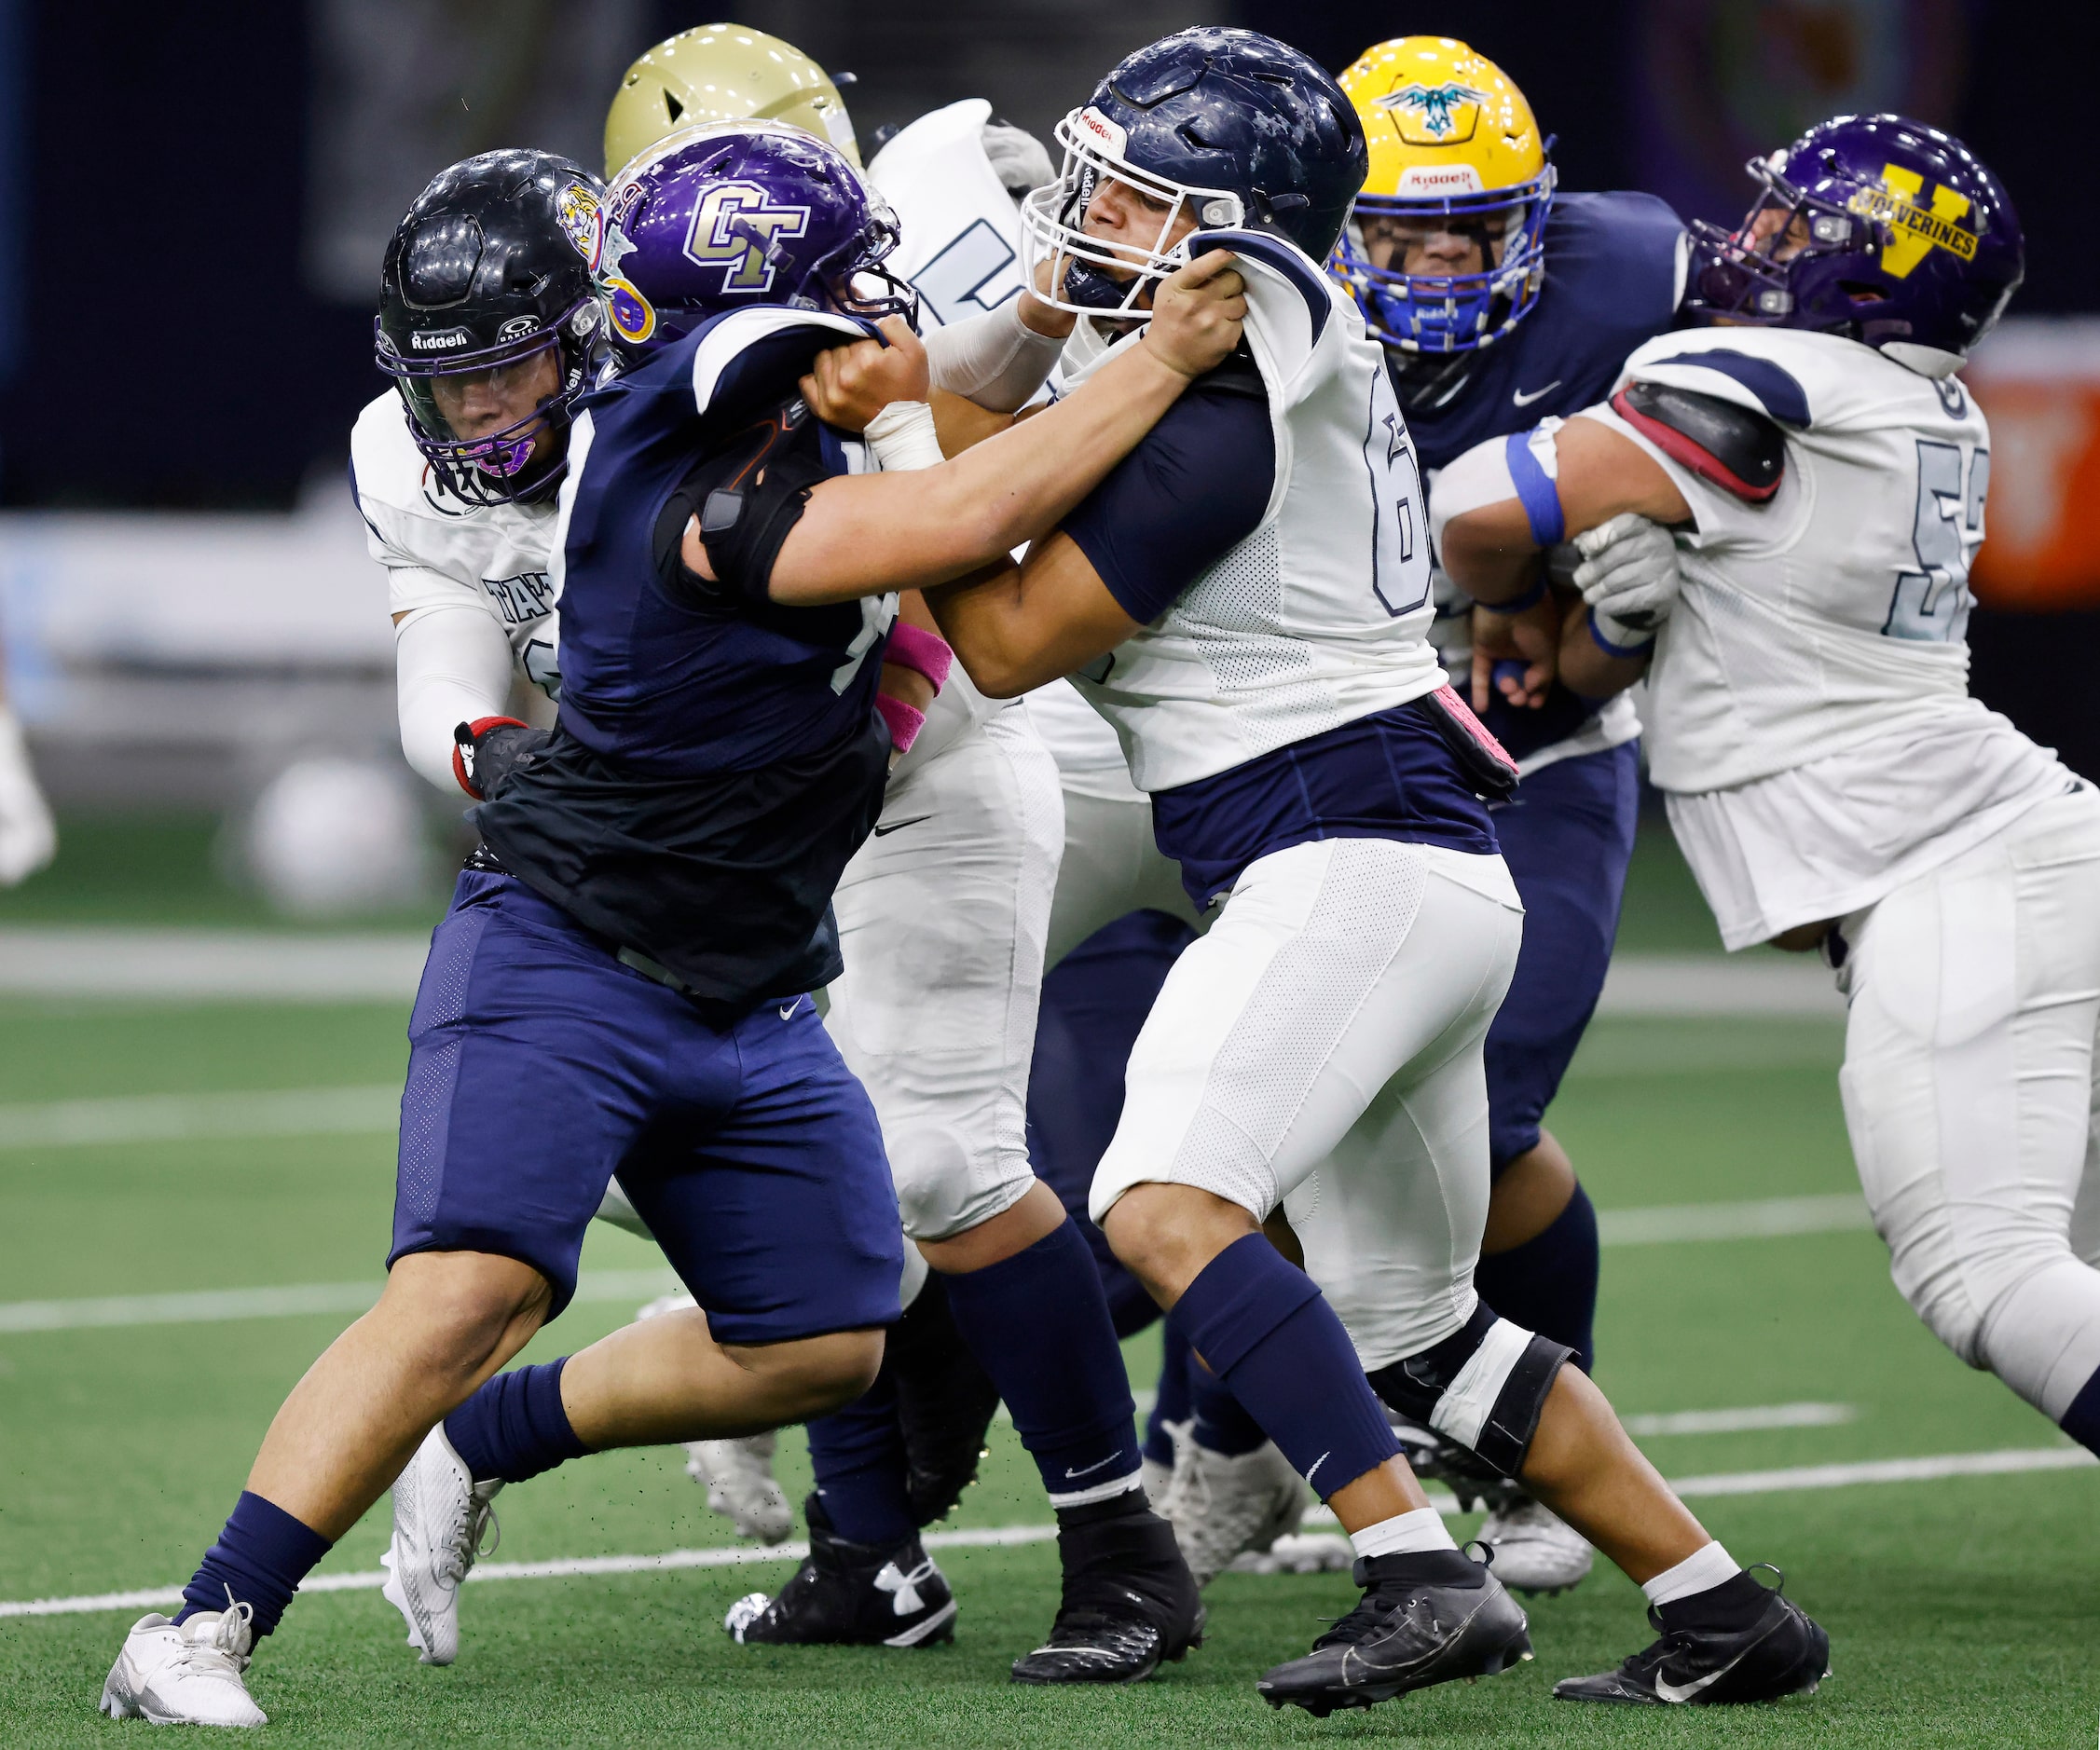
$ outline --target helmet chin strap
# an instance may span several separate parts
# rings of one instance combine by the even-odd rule
[[[1065,300],[1088,309],[1135,320],[1149,313],[1128,305],[1132,282],[1116,279],[1101,267],[1076,257],[1068,261],[1064,277],[1063,290]]]

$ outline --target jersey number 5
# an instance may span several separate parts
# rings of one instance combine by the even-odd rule
[[[1963,639],[1973,598],[1968,584],[1970,557],[1981,541],[1989,475],[1989,451],[1978,448],[1969,455],[1959,444],[1920,439],[1917,444],[1919,473],[1913,535],[1915,554],[1921,568],[1899,572],[1883,635],[1910,640],[1952,642]]]

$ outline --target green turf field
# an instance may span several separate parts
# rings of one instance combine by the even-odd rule
[[[1261,1707],[1250,1686],[1264,1665],[1295,1654],[1352,1598],[1345,1578],[1226,1576],[1211,1590],[1212,1636],[1187,1662],[1132,1693],[1016,1690],[1005,1668],[1050,1622],[1056,1563],[1048,1545],[943,1552],[962,1605],[956,1646],[920,1653],[801,1653],[732,1647],[718,1625],[734,1596],[785,1577],[783,1565],[489,1583],[468,1591],[462,1658],[447,1671],[419,1668],[376,1590],[304,1598],[257,1660],[252,1684],[280,1742],[322,1743],[1005,1745],[1065,1746],[1378,1740],[1420,1744],[2091,1745],[2100,1713],[2100,1470],[2071,1470],[1696,1497],[1694,1507],[1741,1560],[1772,1560],[1833,1634],[1835,1675],[1815,1699],[1745,1713],[1582,1711],[1547,1699],[1553,1677],[1606,1665],[1647,1638],[1635,1589],[1612,1574],[1531,1608],[1538,1661],[1511,1675],[1319,1723]],[[1873,1235],[1847,1231],[1607,1250],[1599,1379],[1628,1415],[1809,1402],[1847,1406],[1850,1419],[1745,1432],[1652,1435],[1642,1442],[1673,1478],[2064,1444],[2043,1420],[1938,1348],[1895,1296]],[[0,1602],[179,1584],[222,1520],[279,1398],[349,1315],[342,1313],[0,1333]],[[28,1302],[377,1280],[389,1224],[392,1145],[379,1133],[0,1148],[0,1317]],[[1553,1119],[1604,1210],[1843,1193],[1853,1185],[1833,1083],[1837,1031],[1820,1022],[1614,1021],[1598,1025]],[[66,1100],[379,1085],[401,1073],[403,1014],[381,1007],[183,1007],[22,1002],[0,1005],[0,1114]],[[501,1562],[658,1552],[729,1542],[668,1450],[588,1459],[503,1497]],[[0,1744],[105,1743],[150,1732],[94,1715],[101,1679],[134,1609],[0,1620]],[[1005,1429],[955,1527],[1039,1525],[1049,1519],[1024,1459]],[[1644,947],[1693,950],[1702,921],[1653,850],[1635,880]],[[582,1345],[630,1314],[633,1297],[579,1304],[528,1353],[540,1360]],[[385,1542],[384,1503],[333,1552],[323,1572],[371,1571]],[[593,1235],[586,1269],[649,1269],[652,1250],[611,1230]],[[790,1433],[782,1466],[795,1493],[807,1470]],[[1132,1344],[1133,1383],[1148,1387],[1149,1341]]]

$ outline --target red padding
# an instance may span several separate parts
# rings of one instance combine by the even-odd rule
[[[455,731],[455,743],[452,752],[452,768],[455,778],[463,791],[475,800],[486,800],[482,793],[470,780],[464,759],[467,745],[477,741],[494,728],[504,726],[530,727],[518,719],[505,716],[490,716],[460,726],[467,731],[468,743],[461,745]]]
[[[1623,388],[1612,396],[1610,404],[1620,417],[1659,446],[1668,456],[1702,478],[1747,502],[1762,503],[1770,499],[1779,488],[1781,478],[1763,486],[1745,481],[1708,450],[1680,431],[1634,408]]]

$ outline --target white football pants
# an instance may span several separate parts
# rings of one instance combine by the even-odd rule
[[[1281,1202],[1304,1248],[1306,1270],[1325,1292],[1369,1371],[1427,1348],[1462,1326],[1477,1301],[1472,1283],[1490,1188],[1483,1038],[1512,977],[1521,935],[1521,904],[1502,858],[1376,839],[1342,839],[1291,847],[1258,859],[1245,870],[1209,932],[1176,962],[1132,1049],[1122,1120],[1093,1181],[1090,1208],[1096,1223],[1137,1183],[1190,1183],[1240,1205],[1261,1221]]]
[[[1841,1093],[1863,1189],[1877,1229],[1889,1247],[1895,1285],[1935,1334],[1969,1364],[1992,1371],[2053,1421],[2100,1366],[2100,1083],[2095,1082],[2095,1032],[2100,1023],[2100,796],[2087,786],[2037,807],[1993,838],[1844,922],[1849,951],[1839,981],[1850,1002]]]
[[[1127,772],[1060,772],[1064,815],[1064,843],[1050,920],[1045,964],[1050,968],[1096,931],[1136,909],[1158,909],[1201,928],[1206,921],[1182,887],[1178,866],[1157,850],[1149,799],[1128,781]]]
[[[845,1061],[868,1089],[880,1121],[908,1237],[936,1241],[972,1228],[1011,1206],[1034,1183],[1025,1139],[1026,1098],[1050,905],[1064,839],[1057,770],[1021,710],[1009,706],[922,762],[899,769],[872,835],[847,866],[834,898],[845,972],[830,988],[826,1022]]]

